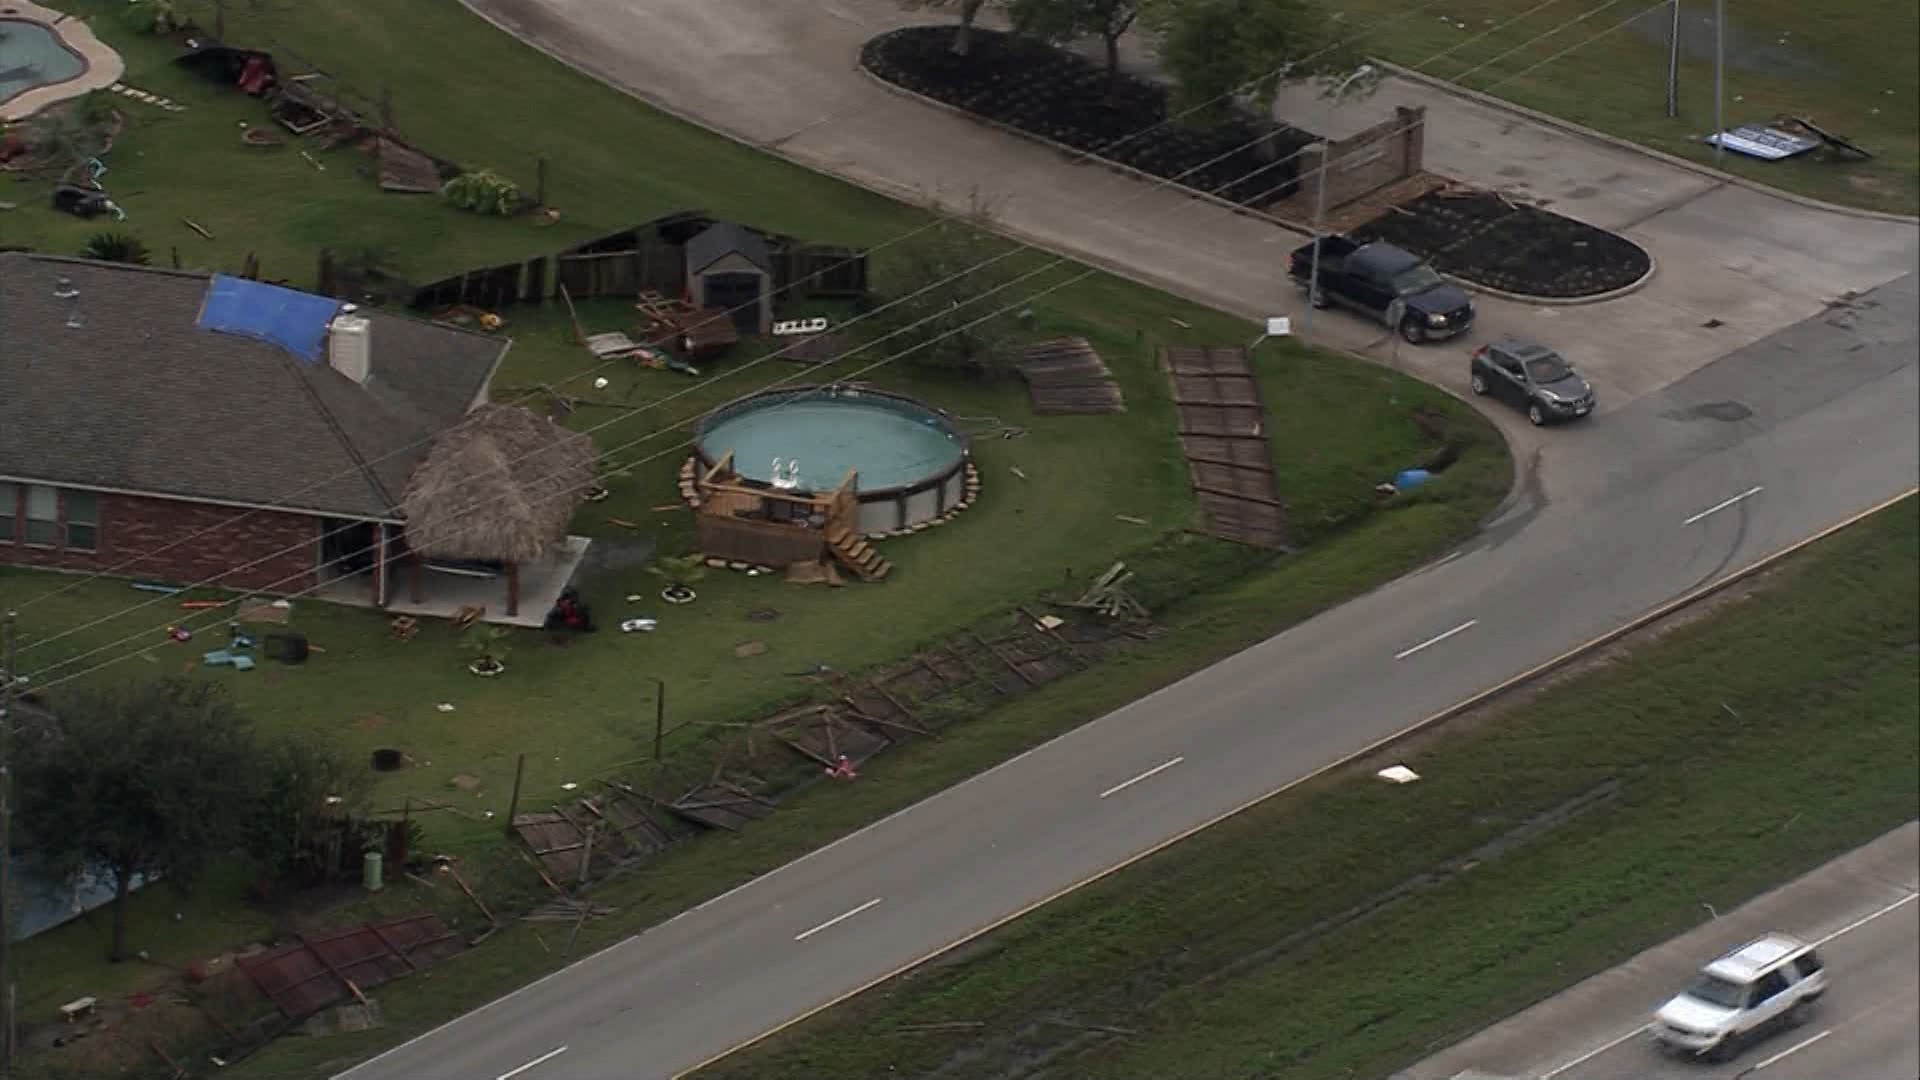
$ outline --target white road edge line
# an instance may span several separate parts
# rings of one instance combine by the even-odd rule
[[[1882,907],[1813,942],[1816,947],[1825,945],[1836,939],[1862,927],[1920,898],[1920,892],[1909,892],[1901,898]],[[1643,1024],[1551,1070],[1541,1074],[1540,1080],[1550,1080],[1646,1031],[1650,1025]],[[1758,1070],[1773,1059],[1754,1067]],[[1802,1047],[1796,1046],[1785,1053],[1790,1053]],[[1775,1057],[1784,1057],[1784,1053]]]
[[[883,898],[876,897],[852,909],[822,923],[804,931],[795,936],[794,941],[802,941],[814,935],[841,923],[881,903]]]
[[[1104,799],[1183,762],[1185,756],[1177,756],[1169,760],[1100,793],[1098,797]]]
[[[1764,486],[1757,485],[1718,504],[1687,518],[1682,522],[1683,526],[1692,524],[1720,511],[1728,508],[1762,491]]]
[[[1763,1070],[1793,1054],[1823,1040],[1833,1033],[1829,1028],[1755,1064],[1749,1071],[1755,1072]]]
[[[507,1080],[524,1073],[568,1051],[568,1046],[563,1045],[520,1066],[498,1076],[495,1080]]]
[[[1817,940],[1814,945],[1824,945],[1901,907],[1920,898],[1920,892],[1908,892],[1906,895],[1835,931]]]
[[[1549,1071],[1542,1073],[1540,1080],[1550,1080],[1584,1063],[1645,1032],[1650,1025],[1643,1024]]]
[[[1477,625],[1477,620],[1470,620],[1434,637],[1395,654],[1394,660],[1400,660],[1415,654],[1429,647],[1467,630]]]

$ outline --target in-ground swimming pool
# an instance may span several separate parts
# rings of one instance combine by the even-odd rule
[[[795,491],[824,494],[835,489],[850,470],[857,473],[858,531],[867,534],[887,533],[930,522],[965,501],[969,441],[942,412],[903,395],[863,388],[815,386],[771,389],[722,406],[703,418],[696,432],[695,449],[702,469],[732,453],[732,471],[749,484],[774,486],[777,460],[783,485],[790,469]]]
[[[80,55],[67,47],[53,28],[37,22],[0,16],[0,105],[29,90],[74,79],[86,70],[86,63]]]

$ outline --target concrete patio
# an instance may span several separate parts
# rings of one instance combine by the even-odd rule
[[[421,573],[421,600],[414,601],[414,568],[403,564],[396,565],[386,612],[398,616],[452,619],[464,607],[472,606],[484,609],[479,621],[505,626],[539,628],[565,588],[571,583],[591,544],[591,539],[571,534],[542,559],[520,566],[518,614],[508,616],[508,579],[439,572],[429,568]],[[314,593],[315,599],[365,608],[377,608],[370,571],[333,581]]]

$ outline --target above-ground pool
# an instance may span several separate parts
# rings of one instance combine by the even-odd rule
[[[722,406],[703,418],[696,432],[695,450],[702,469],[732,453],[732,471],[749,484],[774,486],[776,460],[780,461],[782,484],[791,469],[796,491],[823,494],[835,490],[849,471],[855,471],[860,533],[881,534],[924,525],[963,503],[970,442],[942,412],[902,395],[862,388],[819,386],[771,389]]]
[[[59,13],[23,0],[0,0],[0,120],[20,119],[52,102],[82,94],[117,82],[124,69],[116,54],[102,46],[83,20],[67,18]]]

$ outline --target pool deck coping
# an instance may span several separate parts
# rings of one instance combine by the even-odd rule
[[[0,121],[10,122],[22,120],[53,104],[111,86],[121,81],[125,73],[125,65],[119,54],[100,41],[86,20],[24,0],[0,0],[0,18],[40,23],[48,27],[64,46],[81,57],[87,67],[74,78],[28,90],[0,104]]]

